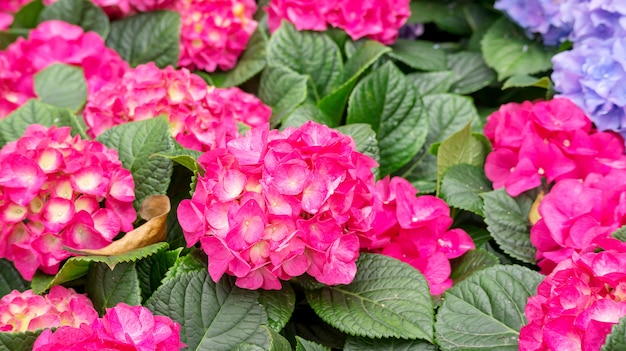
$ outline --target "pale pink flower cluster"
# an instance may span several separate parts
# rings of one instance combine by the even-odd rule
[[[44,330],[34,343],[33,351],[57,351],[62,350],[81,351],[116,350],[139,351],[166,351],[179,350],[185,346],[180,340],[180,325],[165,316],[153,315],[151,311],[141,306],[130,306],[120,302],[116,307],[108,309],[103,317],[96,319],[92,324],[83,324],[78,327],[74,326],[68,326],[59,328],[53,332],[49,329]]]
[[[0,151],[0,256],[10,260],[25,279],[31,280],[36,270],[40,269],[46,274],[55,274],[58,270],[60,262],[69,257],[70,253],[64,250],[63,246],[79,249],[97,249],[108,245],[119,232],[132,230],[136,214],[133,207],[134,193],[134,183],[130,171],[123,168],[116,151],[100,143],[70,136],[70,127],[50,128],[35,124],[29,126],[22,137],[5,145]]]
[[[114,18],[119,18],[128,16],[140,12],[146,12],[155,10],[166,9],[172,6],[177,0],[90,0],[96,5],[102,8],[109,17]],[[44,5],[50,5],[57,2],[59,0],[43,0]]]
[[[98,90],[106,83],[120,78],[129,67],[127,63],[114,51],[106,47],[102,38],[94,32],[85,33],[80,27],[60,21],[53,20],[44,22],[30,32],[28,38],[19,38],[5,50],[0,52],[0,118],[6,117],[9,113],[20,106],[30,98],[35,97],[34,86],[34,75],[40,71],[55,63],[61,63],[82,67],[88,86],[88,90],[90,94]]]
[[[450,259],[458,257],[475,247],[472,238],[462,229],[450,229],[453,220],[450,216],[450,207],[442,200],[431,195],[416,196],[418,190],[404,178],[396,177],[391,179],[387,177],[377,182],[376,187],[380,207],[376,211],[376,216],[370,231],[365,233],[361,238],[361,244],[363,248],[370,251],[384,254],[405,262],[419,270],[425,277],[430,287],[431,294],[436,295],[442,294],[445,290],[452,286]]]
[[[193,70],[197,69],[211,72],[217,69],[228,70],[235,66],[238,58],[246,47],[249,40],[257,25],[253,17],[257,8],[255,0],[178,0],[173,8],[181,14],[182,25],[181,32],[179,66],[188,68]]]
[[[321,282],[329,285],[351,283],[356,273],[355,261],[359,255],[359,234],[368,231],[374,218],[375,184],[371,169],[377,165],[373,159],[356,151],[354,142],[351,138],[325,126],[310,121],[298,128],[288,128],[281,132],[264,128],[251,129],[246,136],[229,141],[227,146],[207,152],[198,160],[206,172],[199,179],[192,199],[182,201],[177,214],[189,247],[199,242],[209,258],[209,273],[216,282],[225,273],[237,277],[236,285],[250,289],[281,289],[280,279],[285,280],[307,273]]]
[[[525,308],[528,324],[520,330],[519,347],[520,351],[574,350],[599,351],[612,327],[621,317],[626,316],[626,245],[614,239],[603,239],[599,243],[605,251],[595,252],[596,247],[590,247],[579,254],[573,252],[572,257],[560,262],[537,288],[537,295],[530,297]]]
[[[170,66],[161,70],[152,63],[148,63],[129,70],[122,79],[104,87],[90,96],[84,111],[84,118],[88,127],[88,133],[95,137],[114,126],[128,122],[148,119],[163,115],[168,116],[173,137],[184,146],[193,149],[204,151],[223,145],[238,135],[238,123],[243,123],[251,127],[260,126],[269,122],[271,109],[254,96],[235,87],[226,89],[208,87],[203,80],[186,69],[176,70]]]
[[[18,12],[21,7],[32,1],[33,0],[4,0],[0,2],[0,30],[4,30],[9,28],[13,21],[13,14]]]
[[[15,290],[0,299],[0,332],[17,332],[34,331],[39,329],[60,327],[65,326],[78,327],[82,324],[91,324],[97,319],[98,315],[89,299],[84,295],[76,293],[73,289],[55,285],[46,296],[35,295],[31,290],[20,292]]]
[[[326,0],[322,1],[310,0],[271,0],[269,4],[264,8],[268,14],[268,25],[271,31],[275,31],[279,27],[282,20],[286,20],[294,24],[297,30],[310,30],[321,31],[326,30],[327,25],[344,30],[354,41],[366,37],[380,42],[387,45],[392,44],[397,39],[399,30],[408,19],[410,15],[409,0]]]

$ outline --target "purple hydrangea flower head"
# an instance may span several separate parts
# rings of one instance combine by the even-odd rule
[[[575,20],[572,33],[570,37],[571,41],[579,41],[588,38],[594,38],[607,39],[613,37],[626,35],[626,1],[622,0],[592,0],[585,6],[579,6],[573,10]]]

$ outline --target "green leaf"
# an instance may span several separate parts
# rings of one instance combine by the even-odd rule
[[[426,71],[439,71],[446,70],[447,67],[446,62],[446,53],[442,50],[440,50],[438,45],[432,42],[417,40],[397,39],[395,43],[392,46],[392,51],[388,53],[389,56],[415,69]]]
[[[169,247],[167,243],[161,242],[127,252],[123,254],[112,256],[76,256],[68,259],[54,276],[50,275],[46,275],[38,271],[31,282],[31,288],[35,294],[42,294],[53,286],[69,282],[87,275],[91,262],[105,263],[111,270],[121,263],[127,263],[137,261],[159,252],[166,250]]]
[[[530,225],[528,217],[532,204],[535,199],[536,192],[526,192],[514,198],[508,195],[503,188],[482,194],[484,201],[484,206],[485,220],[488,230],[499,246],[502,250],[511,256],[525,262],[535,264],[536,249],[530,240]]]
[[[412,81],[419,94],[423,96],[432,94],[445,93],[449,91],[452,85],[455,73],[452,71],[445,70],[443,71],[435,72],[413,73],[407,75],[407,78]]]
[[[279,334],[266,326],[262,326],[262,330],[263,336],[267,336],[267,344],[269,344],[269,348],[265,348],[251,343],[246,342],[240,343],[232,350],[235,351],[264,351],[268,350],[271,351],[292,351],[289,341]]]
[[[177,142],[173,140],[173,146],[168,154],[155,154],[151,157],[163,157],[171,160],[176,163],[181,165],[193,172],[198,172],[202,169],[197,160],[202,154],[202,152],[195,150],[186,148],[181,145]]]
[[[169,270],[175,263],[179,257],[182,248],[177,248],[179,249],[161,252],[136,262],[136,268],[141,294],[141,300],[146,301],[159,286]]]
[[[314,121],[318,123],[323,124],[330,126],[334,125],[334,121],[322,111],[315,105],[311,103],[306,102],[296,108],[293,112],[282,121],[281,125],[281,129],[283,129],[290,126],[294,127],[298,127],[305,123],[309,121]]]
[[[132,67],[153,61],[157,67],[164,68],[169,65],[176,67],[178,62],[181,19],[178,13],[167,11],[152,11],[124,18],[111,23],[111,29],[105,44],[119,53]]]
[[[11,29],[0,30],[0,50],[6,49],[9,45],[15,41],[20,37],[27,37],[29,33],[30,29],[22,28],[17,28]]]
[[[267,52],[267,60],[269,66],[285,67],[295,72],[308,77],[312,81],[311,92],[317,101],[329,93],[337,86],[343,66],[340,50],[332,39],[322,32],[302,31],[297,31],[291,23],[284,21],[278,30],[274,32],[268,43]]]
[[[437,193],[439,193],[442,179],[446,171],[451,167],[458,164],[466,164],[482,166],[489,150],[487,148],[479,138],[471,134],[470,121],[465,127],[442,142],[437,151]]]
[[[282,290],[258,290],[259,294],[259,301],[264,307],[268,317],[268,326],[276,332],[280,332],[285,326],[291,317],[295,309],[296,295],[294,290],[288,282],[282,282]]]
[[[296,346],[296,351],[330,351],[330,348],[302,338],[298,336],[296,336],[297,345]]]
[[[0,351],[31,351],[36,340],[43,330],[32,332],[14,333],[0,332]]]
[[[454,71],[455,75],[450,91],[459,94],[469,94],[485,87],[495,81],[496,76],[493,70],[487,66],[480,53],[463,51],[448,55],[448,69]]]
[[[192,251],[186,255],[178,258],[174,264],[167,272],[162,282],[163,283],[167,280],[175,278],[179,275],[190,272],[197,271],[203,271],[208,270],[207,258],[201,250],[197,249],[192,249]]]
[[[237,65],[231,70],[224,72],[218,72],[210,75],[213,81],[216,82],[218,87],[230,87],[237,86],[247,81],[262,71],[266,65],[266,53],[267,39],[260,26],[259,26],[252,35],[249,40],[245,50],[237,62]]]
[[[180,333],[182,342],[186,344],[189,350],[195,350],[230,351],[239,344],[245,342],[263,347],[267,349],[269,345],[263,345],[267,340],[261,332],[265,329],[261,326],[267,322],[267,317],[263,308],[258,302],[259,295],[256,291],[240,289],[234,286],[234,280],[226,276],[217,283],[213,282],[209,276],[207,270],[184,273],[166,281],[152,296],[146,303],[146,307],[156,314],[168,316],[181,325]],[[258,340],[261,336],[263,343],[259,345]]]
[[[426,139],[428,124],[422,101],[412,85],[400,71],[392,63],[388,62],[358,83],[350,96],[348,109],[347,124],[360,123],[369,123],[377,135],[380,152],[380,175],[382,176],[392,173],[410,161],[419,151]]]
[[[38,97],[41,101],[50,105],[66,108],[75,113],[81,110],[86,102],[87,98],[87,85],[82,68],[61,64],[54,64],[37,73],[34,77],[34,90]]]
[[[31,29],[36,27],[39,23],[39,17],[41,13],[44,8],[44,6],[41,0],[35,0],[21,7],[19,11],[13,15],[13,21],[10,27],[11,29],[26,28]]]
[[[549,70],[552,66],[551,61],[552,56],[556,53],[555,50],[544,46],[541,43],[528,39],[524,32],[524,30],[504,17],[495,22],[489,29],[481,42],[481,48],[486,63],[496,71],[498,75],[498,80],[501,81],[508,77],[516,75],[528,75]]]
[[[168,121],[164,116],[146,120],[122,124],[107,130],[98,136],[97,140],[109,147],[117,150],[124,168],[129,169],[133,176],[135,187],[136,198],[134,202],[136,210],[147,196],[155,194],[165,194],[168,188],[173,167],[171,160],[161,157],[153,157],[157,154],[168,154],[173,148],[173,140],[170,134],[170,127]]]
[[[451,167],[445,172],[442,180],[440,197],[449,205],[457,208],[469,211],[484,217],[483,208],[483,200],[479,195],[492,190],[491,183],[485,174],[483,167],[474,165],[464,164],[459,164]]]
[[[4,296],[8,294],[13,290],[24,291],[29,289],[28,282],[23,279],[21,275],[14,266],[12,262],[2,258],[0,258],[0,297]]]
[[[507,350],[516,351],[518,347],[518,339],[520,328],[528,322],[523,311],[528,298],[536,293],[537,286],[545,276],[524,267],[512,265],[504,266],[498,265],[480,271],[446,291],[443,303],[439,309],[435,326],[437,342],[443,350]]]
[[[56,126],[68,126],[72,128],[72,135],[80,135],[84,139],[88,138],[85,132],[84,123],[80,120],[67,109],[53,106],[43,103],[37,100],[31,99],[22,106],[5,118],[0,120],[0,147],[8,142],[16,140],[22,136],[27,128],[32,124],[40,124],[47,127]]]
[[[535,87],[547,89],[551,89],[552,85],[550,78],[546,76],[539,78],[528,75],[514,75],[507,79],[503,84],[502,89],[516,88],[531,87]]]
[[[362,74],[380,58],[385,53],[390,51],[390,48],[372,40],[366,40],[346,62],[340,78],[340,86],[319,101],[318,106],[327,115],[332,117],[333,122],[329,126],[337,126],[341,124],[348,99],[353,88]]]
[[[607,335],[606,340],[604,344],[601,349],[601,351],[617,351],[626,350],[626,317],[622,317],[617,324],[613,325],[611,332]]]
[[[358,337],[349,337],[347,340],[343,350],[346,351],[359,351],[363,350],[374,351],[436,351],[438,350],[437,346],[422,340],[411,340],[389,339],[374,339]]]
[[[112,271],[106,264],[100,263],[95,263],[90,267],[85,286],[85,289],[96,310],[100,315],[104,315],[106,308],[111,308],[122,302],[132,306],[141,304],[141,294],[139,280],[135,266],[135,261],[128,263],[119,263]]]
[[[462,256],[451,260],[451,273],[450,277],[454,282],[456,284],[468,278],[478,271],[497,265],[500,261],[496,256],[482,249],[475,249],[467,252]]]
[[[411,339],[421,338],[432,342],[433,336],[432,328],[434,313],[429,287],[421,273],[407,264],[390,257],[374,254],[362,254],[357,261],[357,272],[353,282],[347,285],[331,286],[315,290],[305,290],[306,298],[315,312],[327,323],[340,330],[351,335],[375,338],[388,337]]]
[[[411,16],[407,23],[425,23],[434,22],[443,30],[454,34],[465,35],[471,33],[471,28],[464,14],[465,6],[461,3],[456,3],[452,4],[436,0],[422,0],[418,1],[411,1],[410,5],[411,11]]]
[[[271,126],[275,127],[297,107],[305,101],[307,96],[307,85],[308,77],[294,72],[288,69],[279,67],[267,67],[263,72],[260,79],[259,97],[264,103],[272,108],[272,114],[270,122]]]
[[[362,153],[373,158],[375,161],[380,161],[378,143],[376,138],[376,134],[369,124],[361,123],[351,124],[337,127],[336,129],[342,133],[351,136],[355,142],[357,150]]]
[[[98,33],[104,40],[108,36],[110,29],[110,25],[108,17],[105,12],[91,1],[87,0],[60,0],[44,8],[39,18],[40,22],[51,20],[59,20],[79,26],[86,32],[92,31]]]
[[[612,237],[623,242],[626,242],[626,226],[619,227],[616,231],[611,234]]]

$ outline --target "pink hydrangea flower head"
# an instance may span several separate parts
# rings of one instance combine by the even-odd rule
[[[428,282],[433,295],[439,295],[453,285],[450,278],[451,270],[449,260],[460,256],[475,246],[470,236],[464,231],[460,229],[449,229],[452,222],[448,205],[442,200],[430,195],[416,197],[417,191],[406,179],[398,177],[391,178],[386,177],[376,183],[376,193],[378,198],[376,216],[371,230],[360,236],[361,247],[372,252],[380,253],[393,257],[410,264],[421,272]]]
[[[123,168],[116,151],[107,148],[99,142],[83,140],[78,136],[72,138],[69,127],[49,128],[35,124],[28,127],[23,137],[7,144],[0,151],[0,243],[0,256],[12,261],[25,279],[31,280],[36,270],[41,269],[44,273],[53,274],[57,272],[60,262],[71,255],[62,246],[78,249],[97,249],[108,245],[119,232],[132,230],[136,215],[132,203],[134,199],[134,183],[130,171]]]
[[[323,31],[327,29],[326,14],[333,2],[328,0],[323,1],[311,0],[271,0],[264,9],[268,15],[268,27],[272,33],[280,26],[282,20],[284,19],[291,23],[293,23],[298,31],[307,30]]]
[[[178,209],[178,216],[189,247],[199,242],[209,257],[209,273],[216,282],[224,273],[237,277],[237,285],[244,288],[280,289],[281,281],[307,273],[323,283],[334,285],[351,282],[356,272],[355,262],[359,252],[358,233],[369,230],[374,216],[374,178],[370,168],[377,166],[375,161],[356,151],[354,142],[351,138],[325,126],[309,122],[298,128],[288,128],[281,132],[275,130],[269,131],[268,126],[251,129],[245,136],[231,140],[223,147],[208,151],[198,160],[206,172],[200,177],[192,199],[183,201]]]
[[[90,300],[84,295],[76,293],[73,289],[55,285],[46,296],[35,295],[31,290],[20,292],[15,290],[0,299],[0,332],[18,332],[33,331],[46,328],[66,326],[78,327],[82,324],[91,324],[99,317]]]
[[[179,65],[193,70],[197,69],[212,72],[218,68],[222,70],[228,70],[234,67],[238,58],[246,47],[249,39],[256,28],[257,23],[253,18],[256,8],[256,2],[252,0],[187,0],[177,2],[175,8],[181,15],[182,22]]]

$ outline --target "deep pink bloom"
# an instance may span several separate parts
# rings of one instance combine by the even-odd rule
[[[96,249],[108,245],[119,232],[132,230],[136,215],[132,203],[134,199],[134,184],[131,172],[123,168],[116,151],[107,148],[99,142],[83,140],[78,136],[72,138],[69,127],[49,128],[34,124],[28,127],[23,137],[4,146],[0,151],[0,256],[14,262],[17,269],[25,279],[31,280],[37,268],[50,275],[57,272],[60,262],[69,257],[70,253],[62,249],[63,245],[78,249],[87,248]]]
[[[358,233],[369,230],[374,216],[374,178],[370,168],[377,166],[372,159],[356,151],[353,140],[325,126],[309,122],[298,128],[288,128],[281,132],[268,130],[268,126],[252,129],[246,135],[229,141],[226,146],[206,152],[199,160],[206,173],[199,179],[192,199],[183,201],[178,209],[178,216],[189,247],[199,242],[209,257],[209,273],[216,282],[225,273],[237,277],[237,286],[252,289],[280,289],[281,281],[307,273],[323,283],[334,285],[351,282],[356,272],[355,262],[359,252]]]
[[[279,27],[283,18],[293,24],[298,31],[307,30],[323,31],[327,29],[326,14],[334,2],[330,0],[321,1],[317,0],[271,0],[264,9],[268,15],[268,28],[273,32]]]

